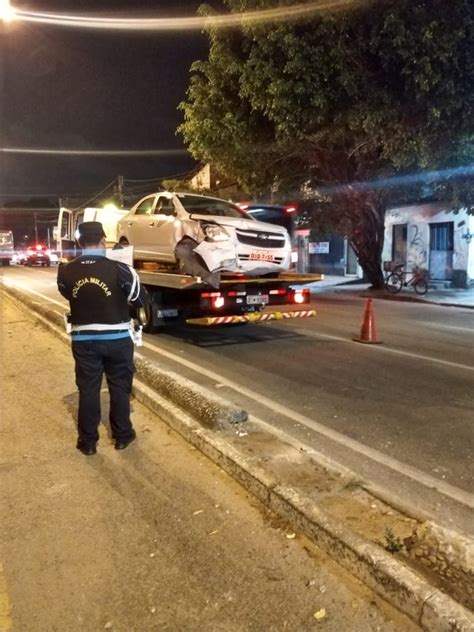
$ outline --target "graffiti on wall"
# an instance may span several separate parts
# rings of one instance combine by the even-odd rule
[[[462,230],[454,230],[454,240],[453,263],[453,269],[467,270],[468,260],[468,245],[466,241],[462,238]]]
[[[426,241],[418,225],[409,225],[409,243],[408,256],[409,260],[408,262],[411,267],[417,266],[423,268],[428,268],[428,250]]]
[[[426,269],[432,268],[433,278],[450,279],[454,272],[464,272],[470,278],[474,278],[474,239],[471,244],[463,235],[468,234],[467,223],[472,233],[474,229],[474,220],[466,217],[464,212],[455,217],[440,205],[417,205],[417,206],[392,209],[387,213],[385,227],[384,260],[390,260],[399,253],[403,253],[406,259],[407,271],[416,266]],[[444,230],[442,226],[435,226],[453,223],[451,238],[449,238],[450,227],[444,227],[448,231],[443,238],[431,242],[431,233]],[[405,236],[406,241],[404,246],[401,225],[406,224]],[[443,239],[446,243],[447,250],[439,250],[443,245]]]

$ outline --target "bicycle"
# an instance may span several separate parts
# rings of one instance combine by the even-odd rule
[[[402,287],[406,287],[412,285],[415,291],[419,295],[425,295],[428,290],[428,272],[418,267],[413,268],[412,273],[403,270],[404,266],[401,264],[394,267],[392,272],[386,280],[385,285],[386,290],[391,294],[395,294],[401,291]],[[412,277],[408,277],[411,273]]]

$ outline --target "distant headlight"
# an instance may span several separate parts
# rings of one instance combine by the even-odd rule
[[[231,238],[230,236],[224,228],[218,225],[205,225],[203,228],[205,234],[208,241],[225,241]]]

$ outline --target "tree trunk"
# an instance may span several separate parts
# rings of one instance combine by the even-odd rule
[[[381,289],[385,286],[381,260],[384,240],[384,223],[386,207],[384,199],[371,194],[364,194],[352,199],[352,203],[359,207],[355,214],[353,209],[353,215],[356,215],[350,240],[359,262],[373,289]]]

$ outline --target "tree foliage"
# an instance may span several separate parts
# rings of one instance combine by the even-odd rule
[[[407,193],[400,178],[390,187],[390,176],[421,174],[418,180],[409,179],[410,186],[436,186],[453,204],[474,206],[470,186],[466,186],[466,174],[432,179],[428,172],[472,165],[474,158],[474,3],[470,0],[384,0],[356,5],[343,13],[319,15],[300,21],[261,24],[245,22],[241,28],[228,30],[209,29],[210,46],[209,59],[193,64],[187,103],[182,104],[185,120],[180,128],[194,157],[211,162],[255,193],[276,184],[280,191],[307,191],[307,208],[323,210],[334,226],[345,228],[359,257],[360,262],[375,287],[383,282],[380,264],[383,241],[383,224],[386,205]],[[270,0],[226,0],[232,13],[272,6]]]

